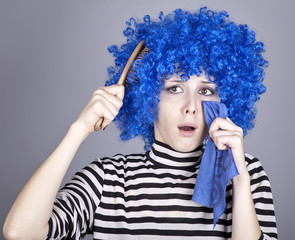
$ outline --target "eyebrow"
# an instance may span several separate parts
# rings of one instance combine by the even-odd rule
[[[215,83],[208,81],[201,81],[201,83],[208,84],[215,84]]]
[[[179,79],[169,79],[165,81],[168,82],[172,82],[179,83],[186,82]],[[213,84],[214,86],[215,83],[209,81],[203,80],[202,79],[201,83],[206,84]]]
[[[169,79],[164,82],[185,82],[179,79],[174,79],[176,80],[172,79],[174,80]]]

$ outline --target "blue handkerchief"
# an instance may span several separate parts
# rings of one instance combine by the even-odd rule
[[[208,136],[208,142],[204,151],[199,171],[197,177],[193,195],[192,200],[196,202],[205,206],[213,208],[213,215],[214,217],[213,222],[215,226],[219,218],[223,213],[225,209],[226,204],[225,199],[226,187],[230,180],[235,176],[239,174],[232,155],[230,148],[226,150],[218,150],[215,145]],[[211,124],[216,117],[221,117],[225,119],[227,115],[227,108],[223,103],[215,102],[204,101],[203,103],[205,118],[206,123],[209,129]]]

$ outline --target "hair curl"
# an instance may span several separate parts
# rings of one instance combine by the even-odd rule
[[[121,132],[121,140],[127,140],[141,135],[145,143],[145,149],[148,150],[154,141],[154,121],[157,116],[157,105],[159,101],[159,94],[162,89],[163,79],[168,78],[174,73],[181,73],[181,78],[184,82],[192,75],[196,74],[198,76],[204,71],[215,84],[221,100],[227,107],[229,118],[236,124],[241,127],[246,135],[248,130],[254,128],[254,120],[256,113],[255,103],[261,94],[265,92],[265,87],[262,82],[264,77],[264,70],[268,63],[262,56],[265,47],[262,42],[256,41],[254,31],[249,29],[247,25],[238,25],[229,19],[226,11],[215,12],[204,7],[197,12],[193,13],[179,9],[165,16],[161,11],[158,21],[152,21],[149,15],[145,15],[142,22],[137,22],[133,17],[126,23],[127,27],[123,32],[128,41],[120,47],[113,45],[108,48],[115,58],[115,65],[108,68],[109,79],[105,85],[111,85],[117,82],[128,59],[139,42],[143,39],[150,52],[133,64],[133,73],[128,75],[123,106],[115,119]]]

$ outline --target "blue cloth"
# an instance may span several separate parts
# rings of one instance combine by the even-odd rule
[[[208,142],[204,151],[199,171],[197,177],[194,191],[192,199],[194,201],[205,206],[213,208],[213,215],[214,217],[213,222],[215,226],[219,218],[224,212],[226,203],[225,200],[226,187],[230,180],[235,176],[239,174],[232,155],[231,149],[229,148],[226,150],[218,150],[215,145],[213,141],[208,136]],[[221,103],[217,102],[204,101],[203,104],[206,123],[209,129],[211,124],[217,116],[226,119],[227,113],[227,109],[225,105]]]

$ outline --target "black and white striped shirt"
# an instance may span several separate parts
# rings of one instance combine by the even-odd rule
[[[93,234],[94,239],[218,239],[230,239],[232,225],[232,184],[227,185],[226,200],[226,210],[219,220],[215,228],[213,230],[213,210],[198,204],[191,200],[198,171],[200,164],[202,152],[201,147],[190,153],[177,152],[161,142],[155,142],[151,151],[141,154],[122,155],[118,154],[110,158],[97,159],[87,166],[81,171],[75,174],[71,181],[62,188],[57,195],[52,215],[49,221],[49,228],[48,239],[81,239],[87,234]],[[247,167],[251,177],[251,189],[260,226],[263,233],[262,239],[277,239],[277,233],[272,196],[269,180],[258,159],[246,154]]]

